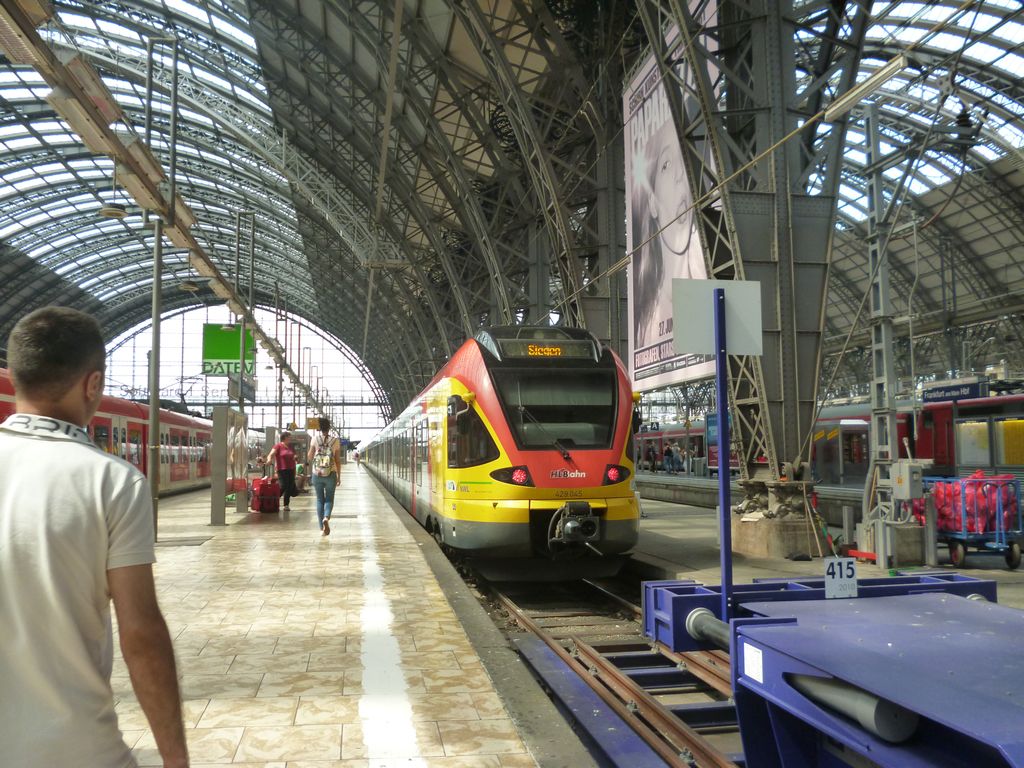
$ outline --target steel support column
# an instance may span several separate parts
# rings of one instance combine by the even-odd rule
[[[868,18],[864,4],[835,1],[802,3],[798,10],[784,0],[697,0],[649,0],[639,7],[663,74],[677,83],[678,89],[668,89],[692,194],[709,276],[717,279],[758,280],[762,285],[764,352],[762,359],[729,356],[730,400],[734,432],[733,449],[739,453],[747,504],[774,515],[801,508],[814,413],[831,239],[845,124],[819,124],[821,108],[853,84]],[[697,114],[686,114],[683,94],[700,106]],[[673,23],[681,33],[666,44],[665,34]]]

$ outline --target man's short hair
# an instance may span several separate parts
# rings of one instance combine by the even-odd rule
[[[319,430],[322,432],[328,432],[331,426],[330,418],[326,417],[319,417]]]
[[[280,434],[280,438],[283,440],[291,435],[291,432],[287,430],[283,430]]]
[[[49,306],[35,310],[18,321],[9,334],[7,348],[8,367],[16,390],[21,394],[55,400],[63,396],[79,377],[88,373],[105,370],[105,344],[99,324],[93,317],[83,312],[65,307]]]

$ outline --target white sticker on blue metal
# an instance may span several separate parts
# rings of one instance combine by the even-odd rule
[[[839,598],[853,598],[857,597],[856,563],[854,558],[829,557],[825,561],[824,581],[826,599]]]
[[[743,642],[743,674],[748,677],[758,682],[763,684],[764,680],[763,667],[763,654],[761,649],[746,642]]]

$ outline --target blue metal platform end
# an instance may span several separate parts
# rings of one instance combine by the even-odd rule
[[[605,704],[580,676],[540,639],[533,637],[523,637],[512,640],[517,650],[543,681],[562,708],[572,716],[576,732],[581,735],[599,766],[627,766],[631,768],[665,768],[666,762],[638,736],[629,725]]]
[[[708,586],[689,580],[675,581],[665,580],[643,582],[643,620],[644,634],[678,653],[711,648],[708,644],[697,641],[690,637],[685,628],[686,617],[696,608],[706,608],[721,619],[721,587]],[[993,581],[979,579],[955,573],[932,573],[858,580],[858,599],[929,593],[944,593],[962,596],[979,595],[994,604],[996,600],[996,585]],[[821,601],[825,599],[825,579],[816,577],[759,579],[753,583],[732,585],[733,616],[748,616],[746,605],[753,602],[798,601]]]
[[[934,768],[938,766],[984,766],[988,768],[1024,768],[1024,703],[1020,694],[1024,681],[1024,661],[1018,645],[1024,630],[1024,612],[990,603],[942,593],[917,593],[866,599],[746,603],[745,607],[757,617],[733,621],[733,669],[737,711],[744,746],[751,768],[803,768],[807,766],[860,765],[865,759],[882,768]],[[815,699],[793,682],[798,678],[838,681],[864,701],[879,700],[913,714],[915,731],[897,739],[885,737],[822,699]],[[836,762],[837,749],[847,756],[844,762]]]

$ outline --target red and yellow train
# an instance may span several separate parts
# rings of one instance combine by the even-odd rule
[[[627,372],[618,357],[589,333],[573,328],[504,326],[485,329],[466,342],[402,414],[361,450],[362,461],[408,511],[442,544],[493,568],[500,561],[530,562],[546,575],[569,576],[615,572],[638,537],[639,508],[634,489],[633,434],[639,424]]]
[[[211,485],[210,449],[212,441],[212,424],[208,421],[161,409],[160,414],[160,490],[162,494],[207,487]],[[149,439],[148,406],[105,395],[98,411],[88,426],[89,433],[96,445],[108,452],[123,458],[143,472],[147,473]],[[0,422],[14,412],[14,389],[7,370],[0,370]]]

